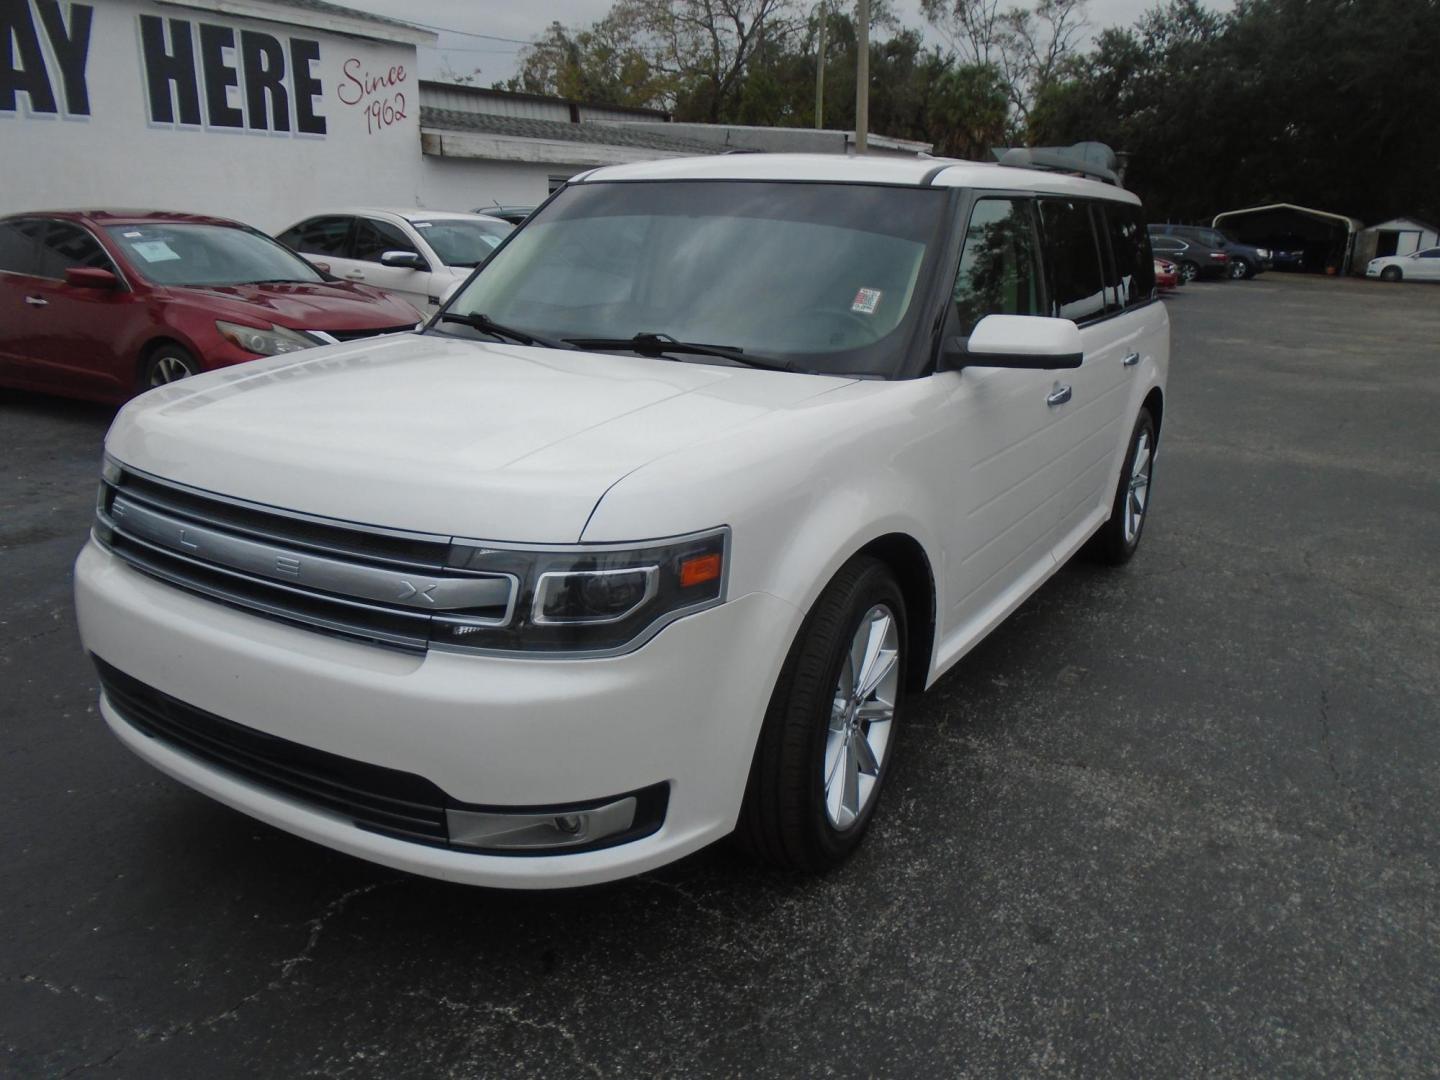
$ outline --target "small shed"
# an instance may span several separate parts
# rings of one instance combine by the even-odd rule
[[[1440,245],[1440,228],[1414,218],[1403,217],[1388,220],[1365,228],[1357,234],[1351,264],[1352,272],[1363,273],[1365,266],[1371,259],[1394,255],[1406,255]]]
[[[1243,242],[1271,249],[1304,251],[1302,269],[1309,272],[1328,273],[1345,273],[1350,265],[1356,235],[1364,224],[1359,220],[1342,214],[1285,203],[1277,203],[1223,212],[1215,216],[1211,224]]]

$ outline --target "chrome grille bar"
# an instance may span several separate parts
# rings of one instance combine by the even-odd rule
[[[443,617],[449,634],[456,624],[491,627],[507,625],[513,616],[520,581],[511,574],[443,570],[450,537],[373,531],[345,522],[299,516],[233,500],[112,467],[100,489],[95,536],[116,555],[151,576],[220,602],[314,630],[412,650],[428,649],[432,614]],[[396,559],[400,550],[418,556],[415,561]]]

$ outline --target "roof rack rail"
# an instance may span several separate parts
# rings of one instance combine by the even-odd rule
[[[1016,147],[996,152],[1000,165],[1076,174],[1122,187],[1118,157],[1108,145],[1098,142],[1080,142],[1068,147]]]

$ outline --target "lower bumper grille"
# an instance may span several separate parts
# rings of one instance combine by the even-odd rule
[[[106,701],[125,722],[143,734],[231,776],[300,803],[350,820],[359,828],[412,841],[451,847],[449,811],[489,814],[546,813],[560,815],[585,811],[612,799],[545,807],[499,807],[458,802],[430,781],[413,774],[340,756],[249,728],[183,702],[137,680],[94,656]],[[632,826],[599,842],[565,848],[563,853],[575,853],[628,843],[659,830],[668,806],[669,785],[661,783],[614,798],[634,797],[637,805]],[[499,853],[522,857],[528,854],[558,854],[562,852],[507,850]],[[474,852],[485,850],[466,844],[464,850]]]
[[[357,826],[407,838],[444,843],[447,838],[445,793],[428,781],[412,774],[348,759],[247,728],[184,703],[145,685],[96,657],[102,688],[112,708],[129,724],[145,734],[235,776],[272,791],[351,819]]]

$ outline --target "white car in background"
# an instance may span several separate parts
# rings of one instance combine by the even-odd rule
[[[465,279],[515,227],[503,219],[478,214],[411,209],[355,208],[313,215],[277,235],[278,240],[341,279],[362,282],[404,299],[428,316],[433,313],[452,287]]]
[[[1367,266],[1366,276],[1390,282],[1397,282],[1403,280],[1440,281],[1440,246],[1415,252],[1411,254],[1382,257],[1371,260]]]

